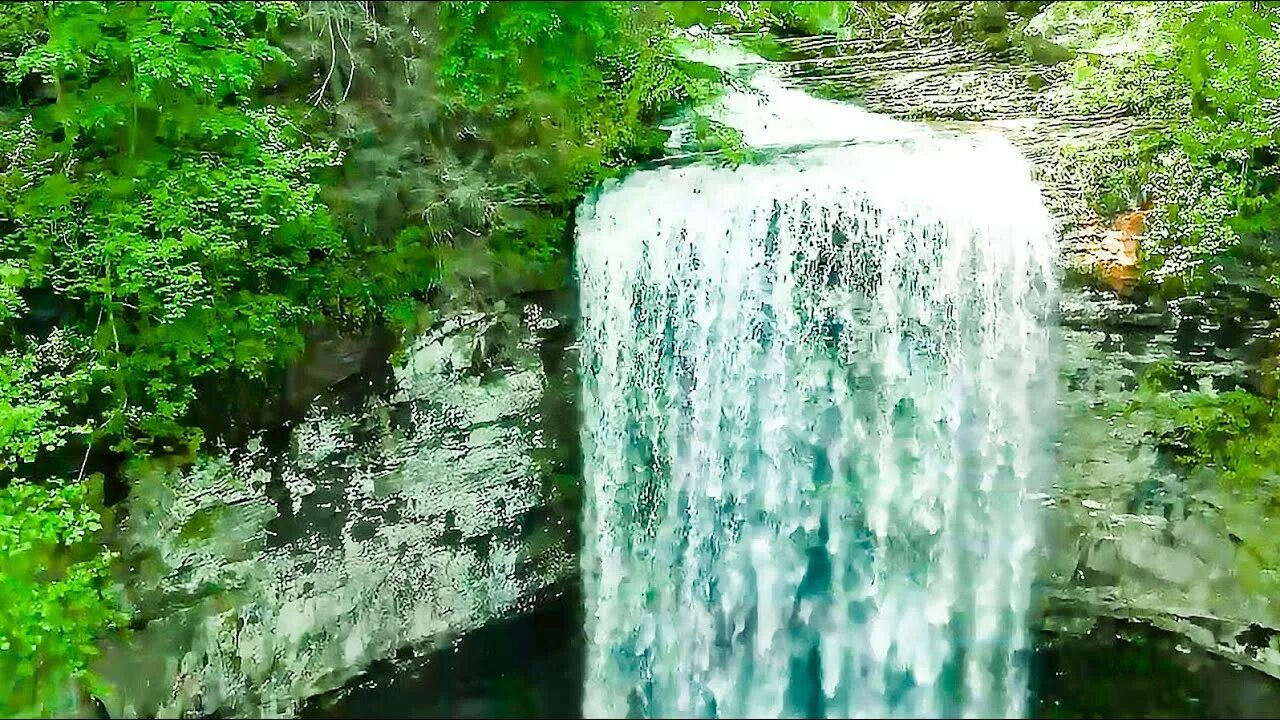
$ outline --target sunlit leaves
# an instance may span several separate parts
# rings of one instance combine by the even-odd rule
[[[1144,239],[1144,262],[1151,278],[1172,294],[1203,292],[1232,287],[1277,295],[1280,288],[1262,280],[1280,268],[1280,257],[1271,246],[1280,227],[1280,200],[1276,158],[1280,143],[1280,13],[1248,3],[1182,2],[1178,3],[1061,3],[1047,9],[1062,23],[1075,14],[1090,21],[1086,26],[1094,38],[1076,60],[1076,91],[1083,110],[1120,106],[1166,124],[1157,152],[1143,152],[1145,192],[1158,200]]]
[[[124,620],[111,602],[108,569],[113,555],[90,541],[102,526],[85,483],[36,485],[17,480],[0,489],[0,595],[0,676],[5,678],[4,692],[0,694],[0,716],[66,716],[77,708],[76,697],[68,691],[70,681],[93,682],[86,674],[87,662],[98,653],[94,641],[101,629]]]
[[[474,117],[483,139],[503,153],[494,159],[494,168],[513,180],[505,199],[534,195],[556,204],[579,196],[585,188],[635,157],[654,153],[665,138],[648,126],[656,117],[697,92],[706,81],[687,73],[674,56],[671,20],[657,3],[642,7],[624,3],[487,3],[447,2],[439,7],[441,88],[459,115]]]
[[[84,340],[64,330],[56,330],[41,342],[12,347],[0,354],[0,477],[35,461],[42,453],[57,450],[72,436],[88,436],[90,427],[76,420],[70,409],[91,385],[91,375],[95,368]]]
[[[83,2],[32,5],[0,16],[26,19],[31,28],[5,40],[4,52],[20,51],[0,86],[12,103],[0,109],[0,137],[7,151],[0,159],[0,559],[0,678],[0,715],[66,713],[75,707],[68,681],[93,679],[85,674],[97,634],[117,617],[107,588],[109,555],[93,541],[101,523],[84,483],[93,447],[131,454],[189,449],[202,435],[188,424],[197,379],[221,371],[259,377],[302,351],[301,325],[323,317],[335,284],[329,264],[347,248],[311,176],[341,160],[333,144],[313,143],[260,98],[269,74],[290,61],[261,31],[297,15],[293,3]]]
[[[276,111],[251,107],[267,63],[284,61],[283,54],[254,33],[262,14],[271,10],[242,3],[100,3],[50,9],[50,42],[29,50],[19,67],[45,67],[62,90],[54,106],[60,126],[23,125],[28,150],[2,165],[10,182],[0,186],[0,209],[12,207],[11,231],[0,237],[0,248],[8,257],[25,258],[33,281],[78,302],[103,359],[131,433],[155,426],[146,412],[180,423],[190,398],[190,377],[233,368],[258,376],[297,345],[279,341],[281,327],[319,316],[326,287],[320,262],[343,251],[343,243],[309,174],[338,161],[336,149],[310,146]],[[118,125],[120,132],[82,136],[68,156],[57,136],[91,128],[106,130]],[[169,328],[194,322],[218,323],[182,333]],[[87,40],[72,41],[72,35],[91,27]],[[259,294],[277,299],[260,310]]]

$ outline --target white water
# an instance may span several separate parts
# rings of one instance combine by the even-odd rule
[[[587,717],[825,717],[1016,716],[1024,713],[1028,606],[1036,524],[1029,496],[1043,472],[1054,392],[1047,314],[1054,297],[1052,226],[1024,161],[1011,146],[993,137],[938,137],[923,128],[803,96],[765,75],[753,92],[727,98],[720,111],[761,146],[837,140],[874,140],[840,147],[819,147],[736,169],[702,166],[635,172],[580,210],[577,260],[581,292],[585,509],[583,559],[588,649],[584,711]]]

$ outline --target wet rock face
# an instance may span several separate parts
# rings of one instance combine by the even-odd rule
[[[1043,632],[1033,661],[1033,718],[1151,718],[1258,718],[1271,716],[1280,704],[1280,683],[1264,675],[1194,647],[1177,634],[1155,629],[1146,623],[1102,618],[1089,633],[1057,636],[1051,631]]]
[[[1125,412],[1142,370],[1155,361],[1187,356],[1178,349],[1187,341],[1175,316],[1127,303],[1101,291],[1074,291],[1063,299],[1062,355],[1063,373],[1062,415],[1057,474],[1046,494],[1039,577],[1047,628],[1057,633],[1087,632],[1104,616],[1135,618],[1184,635],[1188,640],[1237,662],[1280,678],[1280,606],[1248,578],[1249,552],[1233,538],[1246,532],[1242,525],[1263,521],[1267,510],[1223,492],[1213,472],[1188,473],[1156,449],[1144,414]],[[1190,366],[1202,387],[1229,387],[1245,373],[1244,361],[1209,357]]]
[[[573,416],[572,362],[562,359],[573,330],[552,303],[523,302],[510,311],[454,314],[417,339],[381,378],[354,376],[318,397],[292,431],[257,436],[243,447],[228,449],[186,471],[154,465],[135,469],[120,545],[138,581],[136,632],[107,648],[98,668],[116,690],[106,701],[111,716],[210,714],[273,716],[294,714],[305,699],[340,686],[374,661],[401,653],[429,651],[449,638],[526,606],[538,591],[571,573],[574,564],[563,500],[553,502],[555,477],[574,470],[576,422]]]

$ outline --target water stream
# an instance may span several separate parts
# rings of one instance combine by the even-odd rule
[[[639,171],[605,188],[579,211],[578,267],[582,314],[584,488],[583,573],[587,654],[583,710],[586,717],[818,717],[1019,716],[1025,713],[1031,566],[1037,527],[1033,494],[1046,475],[1055,393],[1050,313],[1055,299],[1053,227],[1023,158],[999,137],[947,135],[803,95],[769,72],[752,69],[714,111],[757,148],[788,148],[765,163],[734,168],[707,164]]]

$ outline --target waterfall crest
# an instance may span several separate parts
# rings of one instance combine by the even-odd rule
[[[588,717],[815,717],[1020,716],[1025,708],[1027,617],[1036,526],[1031,494],[1045,475],[1055,391],[1049,315],[1055,296],[1053,229],[1027,165],[1014,148],[994,136],[946,137],[903,122],[897,142],[885,142],[887,119],[831,103],[828,111],[851,128],[817,135],[856,139],[859,118],[874,118],[874,142],[812,147],[763,164],[729,168],[702,165],[641,171],[605,188],[579,211],[577,263],[582,313],[584,500],[583,566],[587,649],[584,713]]]

